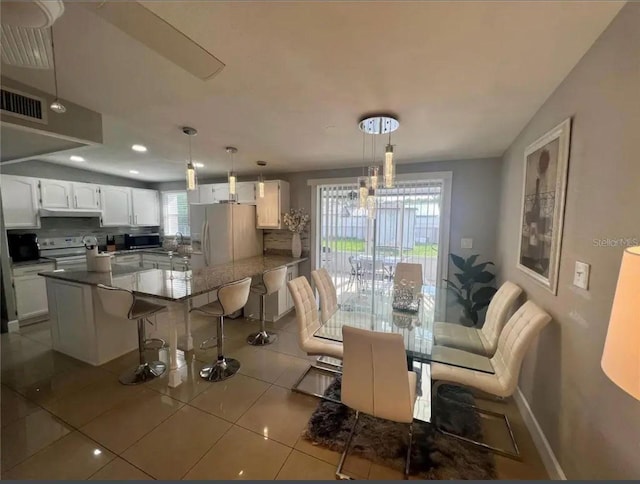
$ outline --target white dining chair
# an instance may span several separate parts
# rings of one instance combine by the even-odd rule
[[[249,296],[251,284],[251,278],[247,277],[224,285],[219,288],[217,292],[217,301],[191,309],[205,315],[215,317],[217,321],[217,360],[210,364],[204,366],[199,373],[202,378],[209,381],[216,382],[225,380],[235,375],[240,367],[240,362],[235,359],[224,357],[224,317],[230,315],[243,308],[246,304]]]
[[[277,292],[283,287],[286,281],[287,273],[287,266],[281,266],[276,268],[264,271],[262,274],[262,279],[261,283],[251,286],[251,292],[258,294],[260,298],[260,330],[249,335],[246,340],[250,345],[261,346],[271,344],[277,340],[277,334],[266,331],[266,323],[265,319],[266,307],[266,300],[268,296]]]
[[[139,363],[136,367],[128,370],[118,378],[121,383],[127,385],[134,385],[144,383],[162,375],[166,369],[166,363],[159,361],[146,362],[145,351],[145,321],[148,317],[166,309],[166,306],[149,302],[145,300],[136,298],[132,292],[124,289],[98,284],[97,289],[98,297],[105,312],[110,315],[119,318],[137,321],[138,331],[138,341]]]
[[[413,417],[417,391],[417,373],[407,370],[406,352],[402,335],[395,333],[383,333],[346,326],[342,327],[344,352],[341,391],[341,402],[355,411],[355,419],[337,468],[336,479],[351,479],[342,471],[359,419],[361,412],[377,418],[408,424],[408,440],[405,469],[405,478],[409,476],[410,458],[413,430]]]
[[[455,348],[490,357],[495,353],[498,343],[499,336],[517,300],[522,293],[522,289],[517,285],[507,280],[494,295],[487,309],[484,325],[479,329],[463,326],[459,324],[446,322],[434,322],[434,340],[437,345]]]
[[[290,292],[294,303],[298,332],[298,344],[301,350],[310,356],[325,356],[342,360],[343,350],[342,344],[315,337],[314,334],[321,326],[314,293],[305,276],[300,276],[287,283]],[[323,394],[304,391],[301,387],[302,383],[312,369],[339,375],[338,371],[314,365],[310,365],[293,386],[291,390],[323,398]]]
[[[531,301],[527,301],[511,317],[500,334],[495,354],[490,358],[452,348],[439,348],[441,356],[445,357],[447,361],[467,361],[470,367],[486,367],[488,362],[495,373],[487,373],[458,366],[454,366],[435,362],[431,362],[431,378],[434,383],[432,390],[432,407],[436,428],[443,433],[509,457],[518,458],[520,454],[507,415],[471,406],[479,412],[503,418],[508,429],[515,452],[512,452],[445,431],[438,424],[438,390],[442,384],[451,384],[471,387],[491,395],[502,398],[511,396],[517,387],[522,361],[528,349],[541,331],[551,320],[551,316]],[[464,406],[468,405],[447,399],[448,403]]]
[[[338,308],[337,296],[337,292],[331,276],[325,268],[321,268],[311,272],[311,275],[318,292],[320,300],[320,312],[321,322],[325,324]]]

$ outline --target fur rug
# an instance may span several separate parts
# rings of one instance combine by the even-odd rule
[[[425,479],[470,479],[479,480],[494,479],[496,474],[493,454],[437,432],[431,424],[415,421],[411,460],[411,475]],[[408,425],[360,414],[360,418],[350,449],[350,454],[359,455],[371,461],[402,471],[404,467],[408,440]],[[342,453],[355,417],[355,412],[348,407],[322,400],[311,417],[304,435],[305,439]],[[479,417],[474,410],[446,403],[440,399],[440,426],[456,434],[482,440]],[[458,387],[442,385],[439,393],[446,398],[466,403],[473,403],[473,397],[469,392]],[[340,376],[326,390],[325,395],[340,401]]]

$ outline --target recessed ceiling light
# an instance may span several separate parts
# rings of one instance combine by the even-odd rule
[[[139,144],[135,144],[131,147],[133,151],[140,152],[145,152],[147,151],[147,147],[143,145]]]
[[[193,163],[196,168],[203,168],[204,166],[204,164],[200,162],[195,162]]]
[[[70,156],[70,160],[76,162],[84,162],[85,160],[83,157],[75,155],[71,155],[73,156]]]
[[[134,174],[139,174],[139,171],[135,170],[129,170],[129,173]]]

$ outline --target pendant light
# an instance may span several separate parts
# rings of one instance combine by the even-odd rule
[[[384,188],[391,188],[394,186],[395,178],[395,173],[393,158],[393,146],[391,143],[391,134],[389,131],[389,141],[385,149],[384,174]]]
[[[366,200],[367,210],[367,214],[369,219],[375,219],[376,215],[376,200],[375,191],[372,187],[368,187],[368,195]]]
[[[399,125],[398,119],[394,116],[387,114],[379,114],[377,115],[367,116],[361,119],[359,123],[359,127],[364,133],[374,135],[375,140],[375,135],[384,134],[389,134],[389,140],[385,150],[385,156],[383,168],[383,184],[384,188],[393,188],[395,181],[394,147],[391,143],[391,133],[398,129]]]
[[[194,191],[198,189],[197,173],[192,159],[192,137],[198,134],[197,130],[191,127],[183,127],[182,132],[189,137],[189,158],[186,167],[186,185],[187,191]]]
[[[377,166],[371,166],[368,168],[369,180],[369,185],[374,191],[378,189],[379,187],[379,167]]]
[[[362,156],[363,172],[363,176],[359,177],[358,180],[359,207],[362,209],[366,208],[368,192],[368,188],[367,179],[364,172],[365,160],[365,151],[366,145],[365,134],[363,130],[363,141]]]
[[[237,193],[237,176],[234,170],[234,155],[238,152],[237,148],[229,146],[230,147],[226,147],[226,151],[229,155],[231,159],[231,169],[228,174],[229,192],[229,200],[235,201]]]
[[[55,97],[54,101],[50,104],[50,108],[53,112],[58,114],[62,114],[66,112],[66,108],[59,99],[58,96],[57,70],[54,41],[53,28],[52,26],[50,30],[51,37],[51,41],[54,79]]]
[[[261,171],[258,177],[257,187],[258,197],[260,198],[264,198],[265,194],[265,182],[264,177]],[[257,165],[262,168],[266,166],[268,162],[262,161],[256,161]]]

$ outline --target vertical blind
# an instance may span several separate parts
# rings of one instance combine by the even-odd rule
[[[187,195],[186,191],[173,191],[169,192],[162,192],[162,216],[164,235],[174,235],[179,232],[185,236],[190,236],[189,213],[189,208]]]
[[[447,256],[440,253],[440,235],[442,223],[444,181],[437,179],[397,181],[393,189],[377,189],[375,203],[375,220],[370,219],[366,208],[360,208],[357,183],[318,185],[317,242],[316,252],[320,266],[326,268],[332,276],[339,296],[349,294],[376,291],[392,284],[396,263],[401,262],[421,264],[424,285],[436,285],[440,277],[438,273],[438,257]]]

